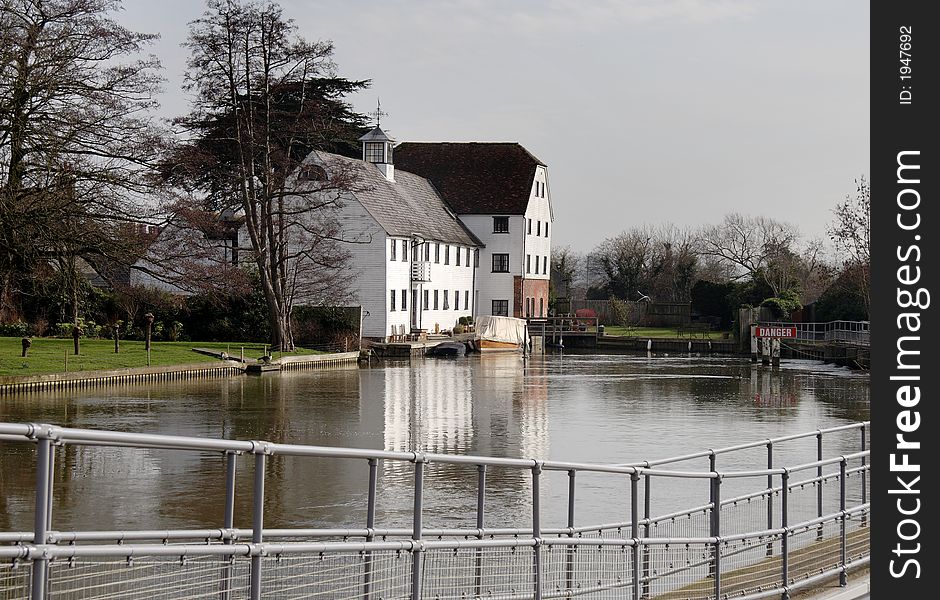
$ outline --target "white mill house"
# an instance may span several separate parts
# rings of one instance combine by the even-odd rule
[[[405,143],[396,148],[395,142],[378,126],[362,137],[362,161],[324,152],[314,152],[306,161],[354,172],[357,178],[355,190],[344,192],[337,215],[357,272],[352,289],[363,311],[362,334],[365,339],[385,340],[411,333],[451,330],[461,317],[476,317],[480,315],[547,316],[552,220],[547,167],[517,143]]]

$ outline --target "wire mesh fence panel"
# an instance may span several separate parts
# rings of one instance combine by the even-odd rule
[[[722,535],[740,534],[768,529],[768,514],[769,492],[758,496],[722,503],[720,510],[721,514],[720,518],[721,530]]]
[[[846,540],[846,559],[848,563],[870,555],[870,513],[866,511],[860,514],[853,514],[847,520],[846,527],[847,531]]]
[[[710,509],[704,509],[689,514],[661,519],[656,519],[651,523],[648,537],[659,538],[676,538],[705,537],[709,535]],[[641,527],[641,532],[645,530]]]
[[[793,530],[789,537],[789,577],[791,582],[796,581],[831,570],[839,566],[841,547],[840,536],[841,526],[838,521],[829,521],[818,525],[814,525]]]
[[[585,598],[632,599],[633,567],[633,547],[628,545],[600,545],[584,544],[569,546],[553,544],[543,548],[543,589],[555,598],[570,594]]]
[[[714,584],[710,576],[712,560],[712,546],[705,544],[656,544],[647,545],[648,566],[642,571],[647,574],[644,589],[649,591],[645,595],[668,600],[672,599],[703,600],[713,596]]]
[[[262,597],[284,600],[319,599],[346,599],[363,598],[391,600],[409,598],[411,593],[411,579],[412,557],[410,552],[390,551],[373,551],[369,552],[335,552],[314,554],[284,554],[279,556],[267,557],[262,560]]]
[[[22,562],[5,562],[0,564],[0,600],[19,600],[28,596],[30,581],[30,564]]]
[[[492,597],[517,596],[524,597],[532,595],[534,588],[534,554],[532,546],[514,546],[501,548],[483,548],[480,554],[482,576],[477,584],[483,596]],[[453,554],[453,550],[436,550],[425,553],[424,580],[433,588],[434,574],[439,572],[448,565],[447,553]],[[425,597],[433,598],[436,596],[427,588]]]
[[[228,590],[232,600],[246,597],[249,584],[249,560],[245,558],[234,559],[215,557],[189,557],[184,560],[159,557],[141,557],[130,560],[55,560],[49,564],[47,598],[75,600],[84,599],[107,600],[128,599],[178,600],[219,599],[223,591]]]
[[[725,542],[720,545],[721,557],[721,584],[722,594],[743,595],[778,588],[782,582],[782,560],[780,552],[780,534],[770,536],[761,536]]]

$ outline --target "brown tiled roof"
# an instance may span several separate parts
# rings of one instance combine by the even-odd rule
[[[525,213],[532,190],[536,167],[545,164],[516,142],[473,142],[463,143],[441,142],[405,142],[395,147],[394,161],[396,169],[415,173],[430,180],[444,199],[457,214],[492,214],[521,215]]]

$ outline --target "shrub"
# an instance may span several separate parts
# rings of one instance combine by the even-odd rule
[[[21,320],[17,320],[10,323],[0,323],[0,336],[17,337],[26,337],[29,333],[29,327],[27,323]]]
[[[799,298],[799,294],[794,290],[787,290],[778,297],[771,297],[764,300],[760,306],[770,308],[776,318],[785,319],[790,318],[791,313],[802,308]]]

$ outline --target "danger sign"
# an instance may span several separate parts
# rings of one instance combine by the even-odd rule
[[[756,337],[788,338],[795,338],[797,334],[797,327],[770,327],[758,326],[756,329]]]

